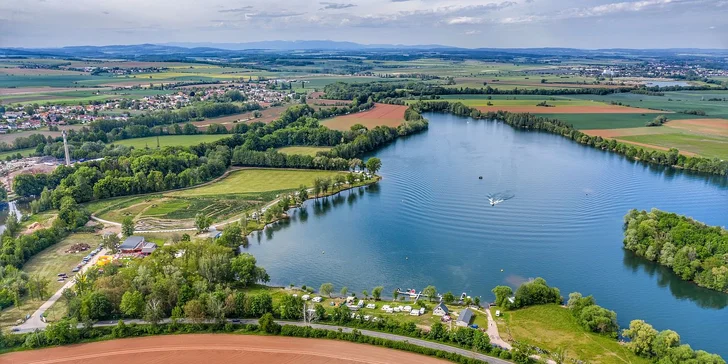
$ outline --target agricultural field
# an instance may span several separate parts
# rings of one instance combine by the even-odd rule
[[[146,96],[165,95],[176,92],[173,90],[159,90],[149,89],[127,90],[91,89],[86,90],[82,89],[76,90],[50,90],[43,92],[38,92],[1,96],[0,99],[3,104],[31,104],[36,103],[40,104],[69,105],[76,105],[80,103],[88,103],[94,101],[104,102],[108,100],[112,100],[121,98],[132,99],[138,99]]]
[[[157,142],[159,142],[159,147],[174,146],[187,146],[196,145],[205,142],[212,142],[231,136],[226,134],[216,134],[212,135],[202,134],[196,135],[165,135],[157,137],[156,136],[140,138],[127,139],[116,141],[113,144],[129,146],[136,149],[151,148],[157,148]]]
[[[728,91],[681,91],[677,92],[665,92],[665,96],[657,96],[643,95],[631,93],[620,93],[601,96],[597,95],[572,95],[571,97],[579,99],[589,99],[609,103],[620,103],[624,105],[635,107],[674,112],[678,113],[687,110],[699,110],[705,112],[706,117],[723,118],[728,118]],[[710,101],[712,99],[721,101]]]
[[[252,123],[253,122],[262,122],[267,124],[276,119],[289,107],[287,106],[277,106],[275,107],[269,107],[264,109],[258,110],[261,114],[261,117],[257,118],[254,117],[254,112],[249,112],[207,119],[200,121],[193,122],[191,123],[199,128],[206,128],[211,124],[220,124],[224,126],[229,130],[233,128],[235,121]]]
[[[664,113],[660,111],[622,106],[609,104],[592,100],[576,99],[551,99],[547,96],[542,96],[541,100],[531,99],[517,99],[513,100],[495,99],[488,99],[484,96],[479,98],[442,98],[451,102],[460,102],[467,106],[474,107],[483,112],[503,110],[518,113],[549,114],[605,114]],[[546,106],[537,105],[545,102]]]
[[[662,126],[656,127],[584,130],[587,134],[601,136],[607,138],[613,138],[628,143],[663,150],[671,148],[677,148],[685,155],[697,155],[710,158],[728,159],[728,119],[687,119],[669,121]]]
[[[695,119],[696,115],[691,115],[676,113],[654,114],[656,113],[637,113],[583,114],[573,113],[571,114],[539,114],[539,116],[557,119],[568,123],[577,129],[607,129],[630,128],[638,128],[643,127],[649,122],[653,120],[659,115],[664,115],[670,120]]]
[[[649,363],[648,359],[641,358],[635,355],[614,339],[589,332],[581,327],[568,309],[558,305],[539,305],[513,311],[501,311],[502,317],[495,317],[496,308],[491,309],[493,316],[496,320],[501,337],[505,340],[512,340],[521,341],[551,351],[563,348],[567,358],[591,362],[623,364],[628,363]]]
[[[317,152],[323,151],[327,151],[331,149],[330,147],[303,146],[292,146],[290,147],[286,147],[275,149],[279,152],[285,154],[294,154],[316,156]]]
[[[383,104],[376,104],[373,108],[365,111],[347,115],[335,117],[336,118],[321,121],[321,124],[332,129],[343,130],[349,130],[354,124],[361,124],[370,129],[380,125],[396,127],[404,122],[404,113],[408,106]]]

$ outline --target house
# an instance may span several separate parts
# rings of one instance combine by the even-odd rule
[[[123,243],[119,247],[119,251],[123,253],[141,253],[143,246],[144,248],[145,241],[143,236],[135,236],[133,235],[126,238]]]
[[[469,308],[465,308],[460,314],[457,319],[456,324],[458,326],[465,327],[469,326],[470,322],[473,318],[473,313],[471,309]]]
[[[141,254],[144,255],[149,255],[151,254],[157,249],[157,245],[155,243],[147,242],[145,243],[144,243],[141,250]]]
[[[449,309],[443,303],[439,303],[433,310],[433,315],[440,316],[444,316],[448,314],[449,314]]]

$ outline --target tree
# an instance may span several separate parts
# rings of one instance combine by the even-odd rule
[[[381,168],[382,164],[381,160],[378,158],[374,157],[367,159],[366,165],[366,169],[372,174],[376,174],[377,171]]]
[[[346,182],[346,176],[342,174],[338,174],[336,175],[335,175],[334,179],[337,189],[338,187],[338,192],[340,192]]]
[[[396,288],[393,292],[393,301],[397,301],[399,294],[398,288],[397,290]]]
[[[192,322],[198,324],[203,323],[206,317],[206,313],[203,304],[198,300],[194,299],[189,301],[185,304],[183,309],[185,317]]]
[[[299,297],[295,297],[291,295],[285,295],[281,300],[279,306],[279,310],[280,318],[286,320],[299,320],[303,318],[303,314],[304,304],[303,300]]]
[[[231,269],[240,283],[244,286],[248,286],[258,282],[262,282],[266,283],[269,282],[270,278],[264,268],[256,266],[257,261],[254,256],[248,253],[242,253],[233,258],[231,264]]]
[[[128,237],[134,234],[134,223],[132,217],[128,216],[122,220],[122,234],[126,237]]]
[[[348,287],[345,286],[341,288],[340,293],[342,297],[346,297],[348,292]]]
[[[382,291],[383,291],[384,287],[382,286],[378,286],[372,289],[372,295],[374,298],[374,299],[378,301],[380,299]]]
[[[120,240],[117,234],[111,234],[104,239],[102,243],[104,247],[108,250],[113,254],[117,253],[119,242],[120,244]]]
[[[325,283],[321,285],[319,289],[319,293],[323,295],[327,295],[327,296],[331,297],[331,293],[333,292],[334,287],[332,283]]]
[[[304,185],[300,185],[299,188],[297,197],[298,199],[298,201],[301,205],[309,198],[308,193],[308,188]]]
[[[96,320],[102,319],[111,314],[113,307],[111,303],[105,295],[98,291],[92,291],[82,297],[81,302],[81,308],[80,312],[83,319]]]
[[[443,296],[443,300],[446,304],[450,304],[454,302],[455,301],[455,297],[454,296],[451,292],[447,291]]]
[[[4,185],[0,185],[0,201],[4,201],[3,202],[7,200],[7,191]]]
[[[202,213],[198,213],[195,217],[195,227],[197,228],[197,232],[199,233],[207,231],[212,223],[212,219],[206,215]]]
[[[141,292],[137,291],[128,291],[123,294],[120,306],[122,313],[128,317],[137,318],[141,317],[144,309],[144,298]]]
[[[362,296],[363,295],[365,299],[367,299],[369,295],[367,290],[363,290],[362,292]]]
[[[422,294],[429,299],[430,302],[432,302],[436,296],[437,294],[437,292],[435,286],[429,285],[422,291]]]
[[[356,158],[352,158],[349,162],[349,167],[351,171],[355,171],[363,165],[363,163],[361,159]]]
[[[651,325],[642,320],[632,320],[628,329],[623,330],[623,336],[631,340],[627,343],[627,347],[637,355],[649,358],[654,357],[653,345],[658,333]]]
[[[153,325],[157,325],[162,319],[164,314],[160,300],[155,298],[152,298],[147,302],[144,313],[144,320],[152,324]]]
[[[496,286],[492,291],[495,295],[496,299],[495,300],[495,305],[502,308],[508,308],[509,304],[508,298],[510,298],[513,294],[511,287],[507,286]]]
[[[259,320],[259,325],[261,330],[266,333],[271,334],[278,334],[282,328],[275,321],[273,315],[270,313],[265,313]]]
[[[238,222],[227,224],[227,226],[223,230],[222,234],[218,240],[221,245],[233,248],[243,245],[245,237],[243,234],[243,230]]]

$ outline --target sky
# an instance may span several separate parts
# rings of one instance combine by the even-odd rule
[[[231,43],[272,40],[323,40],[350,41],[365,44],[437,44],[472,48],[487,47],[517,48],[530,47],[611,48],[728,48],[728,0],[494,0],[348,0],[316,1],[294,0],[1,0],[0,5],[0,47],[58,47],[63,46],[187,42]]]

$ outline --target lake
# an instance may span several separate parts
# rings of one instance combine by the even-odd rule
[[[358,293],[382,284],[388,297],[396,287],[421,289],[434,284],[440,292],[452,291],[458,297],[462,291],[492,302],[491,289],[498,284],[516,286],[532,277],[544,277],[550,285],[559,287],[564,297],[575,290],[595,297],[598,304],[617,312],[620,325],[626,327],[631,319],[643,319],[660,329],[675,329],[692,348],[708,350],[728,357],[728,337],[724,334],[728,324],[728,296],[681,281],[668,270],[637,257],[623,249],[623,217],[630,208],[648,209],[657,208],[683,214],[713,225],[728,225],[728,184],[725,178],[698,175],[642,164],[550,134],[515,130],[502,123],[429,113],[430,127],[427,132],[400,139],[373,154],[382,159],[381,182],[369,187],[342,192],[338,197],[306,202],[306,209],[292,212],[292,219],[251,235],[248,250],[269,273],[275,285],[304,284],[318,288],[323,282],[332,282],[337,292],[343,285]],[[487,199],[488,193],[514,197],[492,207]]]

